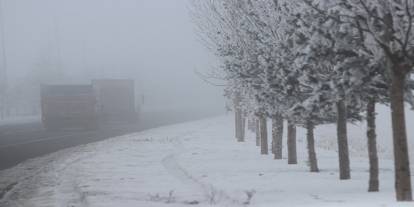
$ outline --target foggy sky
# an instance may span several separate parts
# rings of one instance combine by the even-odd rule
[[[48,73],[39,68],[45,68],[50,67],[63,75],[64,80],[47,81],[51,83],[88,83],[89,79],[100,78],[132,78],[136,80],[139,93],[144,95],[150,106],[177,108],[196,107],[214,109],[221,109],[224,104],[222,96],[222,89],[206,84],[195,74],[194,70],[206,72],[214,65],[215,61],[197,40],[189,14],[187,0],[29,0],[2,0],[7,61],[10,85],[15,85],[35,74]]]

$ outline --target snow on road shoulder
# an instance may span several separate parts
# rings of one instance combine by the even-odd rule
[[[100,206],[117,206],[169,207],[193,205],[200,206],[289,206],[408,206],[407,203],[398,204],[394,202],[392,162],[386,159],[381,160],[381,193],[367,193],[367,160],[356,156],[352,158],[352,181],[338,181],[336,150],[331,149],[323,137],[318,149],[321,173],[316,174],[308,173],[305,154],[304,130],[299,130],[298,137],[299,165],[289,167],[286,160],[274,161],[272,157],[259,155],[259,149],[254,146],[254,140],[250,139],[245,143],[237,143],[233,137],[233,117],[220,117],[210,119],[159,128],[70,149],[65,150],[38,159],[32,160],[0,173],[0,189],[9,186],[9,191],[3,195],[0,206],[10,207],[19,206]],[[326,135],[323,128],[317,134]],[[248,134],[251,139],[254,134]]]

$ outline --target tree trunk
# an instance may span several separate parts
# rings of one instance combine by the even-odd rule
[[[268,145],[267,128],[267,122],[266,117],[262,115],[260,118],[260,125],[261,143],[261,154],[266,155],[268,154]]]
[[[290,121],[288,121],[288,138],[287,142],[288,148],[288,164],[297,164],[297,159],[296,140],[296,128],[294,124]]]
[[[260,118],[257,118],[256,122],[255,120],[256,127],[256,131],[255,129],[256,133],[256,146],[260,146],[261,145],[260,141],[261,143],[261,139],[260,124]]]
[[[276,125],[277,120],[276,122],[276,117],[274,116],[272,116],[272,129],[271,127],[272,133],[272,137],[271,148],[272,154],[275,154],[276,148],[276,129],[277,123]]]
[[[404,97],[405,74],[394,71],[392,74],[392,81],[390,93],[391,101],[391,111],[392,121],[394,156],[395,176],[395,180],[396,196],[398,201],[412,201],[412,194],[410,173],[409,156],[407,142],[406,125],[405,120]]]
[[[338,145],[339,163],[339,167],[340,179],[342,180],[346,180],[350,179],[350,166],[349,151],[348,147],[347,126],[347,117],[346,106],[344,100],[342,100],[337,102],[337,133]]]
[[[241,136],[239,140],[239,142],[245,142],[246,122],[246,117],[242,115],[241,118],[241,130],[240,134]]]
[[[282,116],[278,114],[273,119],[272,126],[272,130],[274,146],[274,159],[282,159],[283,140],[283,118]]]
[[[242,142],[243,141],[242,126],[243,128],[242,117],[242,113],[238,106],[236,104],[235,113],[235,126],[236,138],[238,142]]]
[[[368,191],[371,192],[378,192],[379,190],[379,180],[378,175],[379,177],[378,160],[377,150],[376,133],[376,126],[375,122],[376,118],[375,106],[376,102],[374,98],[370,98],[367,105],[367,132],[369,160],[369,187]]]
[[[234,118],[235,122],[235,137],[238,141],[240,136],[239,134],[240,130],[239,129],[239,114],[237,108],[235,108],[235,120]]]
[[[315,148],[314,131],[314,126],[312,122],[308,121],[306,128],[307,128],[307,140],[308,156],[310,168],[310,172],[319,172]]]
[[[248,125],[247,127],[249,131],[254,132],[255,132],[255,123],[256,125],[254,118],[251,116],[249,116],[247,124]]]

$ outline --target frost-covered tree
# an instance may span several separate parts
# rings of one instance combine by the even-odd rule
[[[322,1],[316,2],[304,1],[320,13],[328,17],[333,21],[339,23],[345,27],[356,29],[364,38],[364,46],[368,49],[368,53],[364,50],[356,52],[371,56],[371,62],[377,63],[381,63],[385,60],[385,67],[379,67],[378,73],[390,79],[389,94],[391,104],[395,163],[395,178],[396,194],[397,200],[402,201],[412,200],[411,184],[406,131],[404,112],[404,101],[412,97],[410,93],[407,93],[406,84],[414,65],[414,47],[413,22],[414,2],[405,0],[391,0],[387,1],[381,0],[365,1],[355,0],[329,1],[334,2],[335,6],[327,10],[322,7],[326,4]],[[374,137],[374,133],[369,133],[371,138]]]
[[[300,47],[302,55],[296,59],[298,73],[302,76],[301,80],[306,86],[310,87],[311,92],[308,99],[316,100],[320,101],[319,105],[331,107],[334,105],[336,109],[338,140],[338,147],[340,174],[340,179],[350,179],[350,170],[346,122],[347,124],[347,101],[350,92],[346,87],[346,83],[343,78],[343,73],[336,67],[343,55],[337,51],[337,45],[342,42],[337,41],[344,36],[339,30],[340,25],[314,10],[306,9],[306,4],[300,1],[285,1],[289,4],[287,16],[292,16],[296,28],[297,38],[296,42]],[[303,104],[312,103],[304,100]],[[331,5],[327,4],[323,6],[329,7]],[[309,108],[305,104],[304,109]]]
[[[414,6],[414,2],[407,0],[375,0],[366,2],[362,1],[350,0],[348,5],[352,6],[344,14],[351,15],[356,23],[360,30],[367,34],[367,46],[372,47],[374,58],[380,61],[380,57],[386,57],[386,67],[381,73],[388,73],[391,79],[390,94],[392,117],[394,147],[395,169],[395,176],[396,196],[398,201],[412,201],[412,196],[410,170],[404,110],[405,84],[408,77],[414,66],[414,36],[413,32]],[[379,47],[382,52],[377,52]]]
[[[263,0],[210,0],[204,1],[200,0],[195,2],[200,31],[221,61],[223,76],[227,83],[227,97],[232,100],[239,95],[237,107],[244,113],[257,116],[259,121],[256,128],[260,128],[262,153],[267,154],[267,135],[265,129],[266,118],[272,118],[272,151],[277,159],[281,159],[282,149],[283,119],[288,120],[288,151],[290,163],[296,163],[295,126],[301,126],[307,128],[308,153],[311,171],[318,171],[313,130],[317,125],[336,122],[337,126],[338,150],[341,179],[350,179],[350,168],[347,138],[347,122],[361,120],[362,113],[366,112],[368,146],[370,165],[369,191],[378,191],[379,187],[375,126],[375,103],[391,103],[394,141],[397,200],[411,200],[411,188],[404,114],[404,101],[414,102],[411,90],[413,81],[409,80],[414,64],[414,56],[412,26],[413,2],[405,0],[375,0],[367,2],[358,0],[275,0],[271,1]]]

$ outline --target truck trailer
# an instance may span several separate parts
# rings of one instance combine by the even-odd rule
[[[97,111],[99,119],[103,122],[133,122],[137,121],[138,117],[135,106],[135,87],[134,80],[126,79],[100,79],[94,80],[92,82],[97,99]]]
[[[41,85],[41,101],[42,121],[45,128],[49,130],[74,129],[95,129],[97,125],[96,97],[92,85]]]

